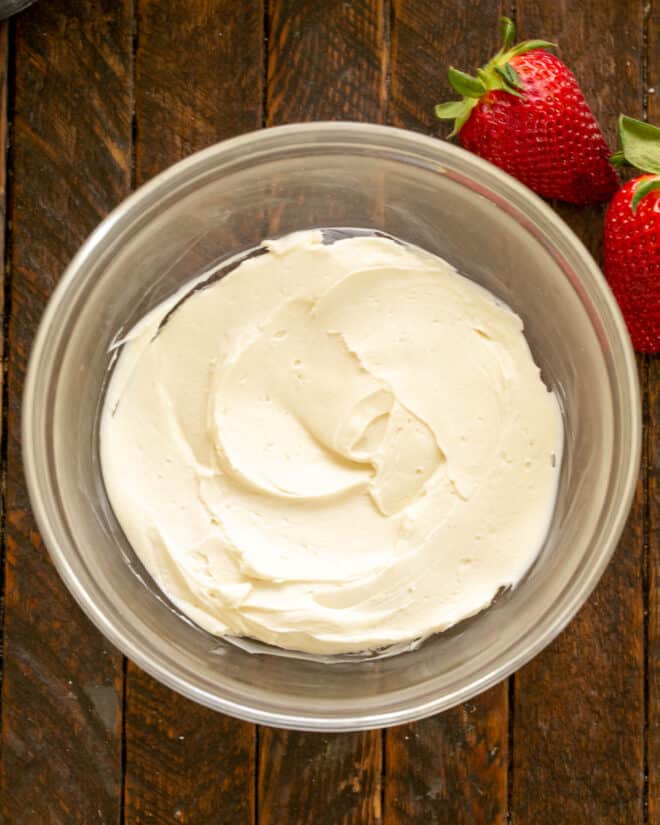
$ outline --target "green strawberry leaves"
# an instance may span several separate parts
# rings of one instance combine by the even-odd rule
[[[524,87],[518,74],[510,63],[506,63],[503,65],[499,65],[495,66],[495,70],[504,83],[504,87],[509,93],[519,97],[523,97],[520,91],[524,91]]]
[[[536,49],[544,49],[555,48],[556,44],[552,42],[538,39],[533,39],[535,40],[523,41],[512,48],[506,53],[507,59],[527,52]]]
[[[436,117],[454,121],[454,126],[448,138],[454,137],[460,130],[469,117],[472,110],[479,100],[471,97],[458,101],[452,101],[436,105],[435,110]]]
[[[611,160],[615,165],[620,166],[626,163],[644,172],[652,174],[660,174],[660,128],[650,124],[621,114],[618,121],[618,129],[621,151],[612,156]]]
[[[515,26],[512,20],[507,17],[501,17],[501,26],[502,46],[498,52],[483,68],[479,69],[476,78],[451,66],[448,71],[449,80],[453,89],[461,96],[463,100],[440,104],[435,107],[435,113],[438,118],[454,120],[454,126],[449,138],[458,133],[471,114],[473,108],[489,91],[502,90],[518,98],[523,98],[525,91],[523,82],[512,64],[511,59],[530,50],[550,48],[555,44],[544,40],[532,40],[513,45],[515,37]]]
[[[631,204],[632,212],[636,213],[637,208],[642,199],[651,192],[660,189],[660,128],[648,123],[621,114],[618,121],[618,132],[621,149],[610,157],[611,163],[617,167],[629,165],[651,176],[641,178],[635,189]]]
[[[500,20],[500,27],[502,42],[502,48],[498,54],[500,55],[511,48],[515,39],[516,30],[514,22],[509,17],[503,16]]]
[[[515,38],[516,30],[514,22],[508,17],[504,16],[500,19],[501,35],[503,44],[500,50],[493,59],[493,63],[504,57],[506,62],[512,57],[534,49],[542,49],[553,48],[557,45],[552,42],[538,39],[523,41],[519,44],[513,45]]]
[[[660,190],[660,175],[641,180],[635,188],[635,191],[631,203],[633,214],[635,214],[640,201],[652,191]]]
[[[472,98],[480,98],[486,91],[486,87],[481,79],[472,76],[450,66],[448,72],[449,81],[454,90],[465,97]]]
[[[435,113],[438,118],[443,119],[454,119],[462,116],[467,106],[467,101],[460,100],[462,101],[451,101],[435,105]]]

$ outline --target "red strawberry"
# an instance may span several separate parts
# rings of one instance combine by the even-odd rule
[[[610,203],[605,216],[604,237],[604,269],[608,281],[625,317],[634,347],[641,352],[656,353],[660,351],[660,128],[621,115],[619,122],[619,132],[622,150],[612,158],[617,164],[628,163],[646,173],[628,182],[619,190]]]
[[[531,40],[512,46],[516,28],[510,19],[502,18],[503,46],[493,59],[473,77],[453,68],[449,68],[449,80],[455,90],[464,96],[462,100],[438,105],[435,110],[438,118],[455,120],[453,134],[458,133],[461,145],[505,170],[543,197],[555,198],[576,204],[586,204],[608,199],[618,187],[617,174],[609,162],[609,150],[604,137],[572,73],[560,59],[545,50],[554,44],[540,40]]]

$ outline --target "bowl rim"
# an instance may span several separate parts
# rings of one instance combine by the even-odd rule
[[[616,548],[632,504],[640,462],[642,437],[640,392],[635,357],[621,312],[596,262],[572,230],[551,207],[521,183],[488,162],[460,148],[439,139],[396,127],[348,121],[320,121],[261,129],[219,142],[170,166],[124,199],[93,231],[70,262],[51,295],[34,338],[24,386],[21,429],[24,472],[33,513],[51,559],[70,593],[94,625],[125,655],[158,680],[187,697],[213,709],[250,722],[299,730],[352,731],[391,726],[419,719],[447,709],[483,691],[512,674],[548,645],[568,624],[592,592]],[[37,468],[35,402],[42,364],[61,309],[89,259],[144,211],[144,207],[177,180],[183,184],[195,170],[204,168],[208,162],[240,149],[267,150],[270,143],[290,137],[332,146],[343,137],[353,145],[366,141],[407,143],[411,149],[444,154],[497,184],[507,197],[516,196],[564,238],[598,286],[599,316],[608,315],[621,350],[622,378],[628,385],[631,439],[625,471],[617,481],[622,494],[616,504],[616,513],[610,514],[611,528],[595,561],[562,591],[561,596],[507,652],[514,651],[498,666],[473,677],[468,684],[446,695],[417,698],[394,710],[321,716],[285,712],[273,703],[269,709],[202,689],[168,668],[161,655],[140,647],[96,604],[75,573],[61,539],[46,515]]]

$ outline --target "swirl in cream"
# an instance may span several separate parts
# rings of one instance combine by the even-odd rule
[[[151,311],[126,337],[109,385],[101,422],[101,464],[111,505],[127,537],[155,580],[182,611],[213,634],[247,636],[287,648],[319,653],[360,651],[422,637],[446,628],[486,607],[500,588],[515,585],[528,569],[545,538],[555,499],[563,432],[558,402],[542,383],[517,315],[441,259],[388,238],[357,236],[324,244],[321,231],[307,231],[263,243],[264,254],[245,260],[223,279],[204,286],[202,277]]]

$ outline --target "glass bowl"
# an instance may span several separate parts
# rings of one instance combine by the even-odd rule
[[[469,698],[509,675],[547,645],[571,619],[598,581],[619,539],[633,496],[640,455],[640,405],[635,360],[621,315],[597,266],[571,230],[533,193],[493,166],[445,142],[393,128],[352,123],[317,123],[268,129],[220,143],[173,166],[128,198],[98,227],[68,267],[47,308],[31,356],[23,407],[24,463],[34,513],[56,567],[79,604],[104,635],[135,662],[166,685],[211,708],[254,722],[291,728],[339,731],[394,725],[441,711]],[[565,443],[558,497],[548,537],[536,562],[518,588],[500,595],[488,610],[406,653],[369,661],[351,659],[329,663],[251,653],[201,631],[174,610],[141,566],[113,516],[101,479],[97,425],[105,386],[113,358],[110,345],[152,307],[211,264],[257,245],[263,238],[313,226],[358,227],[384,231],[436,253],[507,302],[524,320],[528,340],[546,383],[558,394],[564,415]]]

